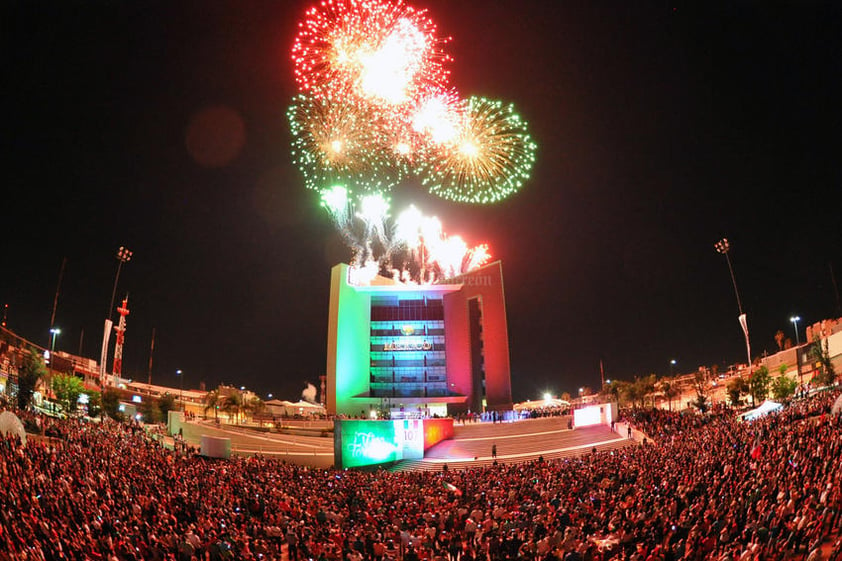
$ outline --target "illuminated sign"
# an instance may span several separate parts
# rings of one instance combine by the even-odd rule
[[[401,328],[402,333],[405,335],[410,336],[408,335],[413,335],[415,331],[413,326],[409,325],[403,325]]]
[[[574,410],[574,424],[576,427],[580,427],[596,425],[603,423],[603,405],[592,405],[586,407]]]
[[[408,350],[406,351],[423,350],[431,350],[433,347],[432,343],[428,341],[423,341],[419,342],[389,342],[384,345],[384,351],[401,351]]]

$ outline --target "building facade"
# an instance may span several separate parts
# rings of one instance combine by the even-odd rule
[[[495,262],[440,284],[430,285],[408,285],[378,276],[368,285],[353,284],[348,264],[339,264],[332,268],[329,314],[326,404],[328,413],[367,417],[387,411],[393,416],[426,416],[511,409],[512,404],[507,326],[501,262]]]

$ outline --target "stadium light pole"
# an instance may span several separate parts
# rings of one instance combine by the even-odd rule
[[[752,366],[750,347],[750,342],[746,315],[743,310],[734,272],[729,255],[730,248],[730,244],[727,238],[723,238],[714,245],[717,252],[725,256],[728,266],[737,301],[740,314],[738,320],[744,333],[745,338],[749,373],[751,375],[751,364]]]
[[[130,261],[133,254],[132,251],[121,245],[116,255],[118,262],[112,294],[107,316],[108,320],[112,317],[114,308],[114,301],[122,264]]]
[[[51,327],[50,330],[51,337],[50,338],[50,346],[49,351],[45,349],[44,354],[45,361],[48,369],[48,374],[50,381],[47,385],[48,388],[51,387],[53,370],[55,342],[56,338],[61,332],[60,328]],[[53,402],[50,402],[50,407],[51,411],[54,410],[54,406]]]
[[[798,316],[792,316],[789,320],[793,323],[796,337],[796,346],[800,346],[798,327],[798,322],[802,319]]]
[[[56,313],[60,290],[67,259],[68,258],[64,257],[60,269],[54,299],[51,316],[50,323],[50,333],[52,333],[55,322]]]
[[[123,263],[130,261],[133,254],[132,251],[123,246],[120,246],[116,255],[118,262],[109,308],[105,320],[103,338],[100,361],[100,382],[102,387],[105,388],[106,378],[106,371],[108,355],[108,345],[111,329],[113,325],[112,319],[114,308],[114,302],[120,274]]]

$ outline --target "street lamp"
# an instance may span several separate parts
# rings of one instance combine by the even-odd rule
[[[51,328],[50,331],[51,336],[50,341],[50,349],[45,351],[43,355],[46,363],[52,372],[52,358],[54,353],[55,343],[56,336],[62,332],[59,328]]]
[[[798,316],[793,316],[789,319],[794,325],[795,332],[796,338],[796,346],[799,346],[799,341],[798,322],[802,319]]]
[[[744,333],[746,344],[749,374],[751,372],[751,359],[750,342],[747,323],[747,318],[743,310],[732,265],[729,256],[730,244],[727,238],[723,238],[714,245],[717,252],[725,256],[729,269],[737,301],[740,314],[738,320]]]
[[[671,359],[670,362],[670,376],[672,377],[674,374],[674,368],[676,364],[676,360],[675,359]]]
[[[181,369],[177,369],[179,370],[176,370],[176,374],[180,379],[180,393],[179,400],[181,404],[182,411],[186,410],[185,409],[183,399],[183,392],[184,380],[183,373]]]
[[[55,342],[57,335],[61,334],[61,329],[57,328],[51,328],[50,330],[51,336],[51,340],[50,351],[51,355],[53,354],[55,347]]]

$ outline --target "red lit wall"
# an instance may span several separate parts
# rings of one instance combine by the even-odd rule
[[[461,290],[444,295],[448,382],[454,392],[469,396],[474,395],[471,372],[470,332],[468,308],[469,299],[479,298],[482,314],[482,332],[486,387],[485,392],[488,410],[509,410],[512,405],[508,337],[501,262],[498,261],[460,276],[455,281],[463,284]],[[473,411],[481,411],[481,404],[471,402],[470,396],[468,406]]]
[[[423,419],[424,441],[424,452],[441,441],[453,438],[454,434],[453,422],[453,418],[444,418],[440,419]]]

